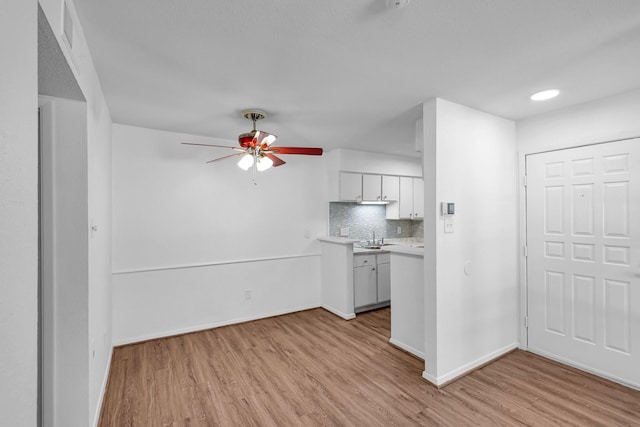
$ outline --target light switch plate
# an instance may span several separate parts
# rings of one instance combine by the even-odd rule
[[[444,220],[444,232],[447,233],[453,233],[454,231],[454,223],[453,218],[449,217],[445,217]]]

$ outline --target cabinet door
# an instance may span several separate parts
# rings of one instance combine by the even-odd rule
[[[342,201],[358,201],[362,200],[362,174],[342,172],[340,174],[340,188],[339,199]]]
[[[424,182],[422,178],[413,178],[413,219],[422,219],[424,216]]]
[[[381,200],[381,186],[382,188],[381,179],[382,177],[379,175],[372,175],[364,174],[362,177],[362,200],[374,201]]]
[[[359,307],[377,303],[376,266],[367,266],[365,267],[360,267],[354,268],[354,307]]]
[[[399,217],[402,219],[407,219],[412,218],[413,214],[413,178],[409,177],[400,177],[399,190],[400,191],[399,198]]]
[[[398,201],[399,197],[399,176],[390,176],[382,175],[382,201]]]
[[[378,302],[383,302],[391,300],[390,283],[390,263],[377,264],[377,278],[378,298]]]

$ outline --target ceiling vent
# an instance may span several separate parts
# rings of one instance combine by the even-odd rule
[[[407,5],[408,5],[410,0],[387,0],[387,7],[391,9],[399,9],[403,8]]]

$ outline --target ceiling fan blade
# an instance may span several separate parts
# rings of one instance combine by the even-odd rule
[[[253,140],[256,147],[260,147],[263,149],[269,147],[277,138],[277,136],[263,131],[257,130],[254,136]]]
[[[241,153],[236,153],[229,155],[221,157],[207,161],[206,163],[211,163],[216,161],[221,160],[232,157],[239,156],[245,154],[244,152],[239,152]]]
[[[323,155],[323,148],[301,147],[273,147],[269,150],[280,155],[285,154],[291,154],[312,155]]]
[[[236,149],[239,147],[226,146],[210,144],[196,143],[187,143],[183,142],[181,144],[186,145],[203,146],[212,147],[225,148]]]
[[[287,163],[278,157],[270,153],[264,153],[264,156],[267,157],[273,161],[273,167],[281,166],[282,165]]]

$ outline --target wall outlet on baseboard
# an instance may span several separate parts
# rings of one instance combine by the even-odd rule
[[[253,290],[251,289],[247,289],[244,291],[245,299],[245,300],[249,300],[252,299],[253,294]]]

